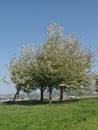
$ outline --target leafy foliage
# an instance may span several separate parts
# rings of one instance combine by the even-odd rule
[[[90,49],[85,47],[79,43],[79,39],[75,38],[74,34],[68,34],[64,39],[63,34],[63,27],[59,25],[56,23],[51,23],[48,27],[48,36],[47,40],[43,42],[40,47],[36,49],[32,49],[29,45],[28,47],[24,46],[23,45],[20,49],[20,55],[17,59],[17,57],[12,57],[10,64],[7,67],[7,71],[9,74],[11,80],[16,86],[18,88],[23,91],[28,91],[32,89],[37,89],[38,87],[41,91],[41,95],[43,96],[43,94],[46,88],[50,89],[49,90],[51,99],[52,94],[52,90],[53,88],[60,89],[64,88],[63,89],[67,87],[67,89],[75,88],[76,90],[80,88],[82,87],[80,86],[90,86],[92,78],[91,68],[92,66],[92,61],[94,61],[94,57],[93,53],[91,53]]]

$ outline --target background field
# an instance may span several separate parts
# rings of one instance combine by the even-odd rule
[[[98,130],[98,98],[94,98],[92,99],[73,99],[67,100],[61,103],[59,102],[54,102],[51,104],[49,104],[48,102],[44,102],[42,105],[40,102],[24,102],[15,104],[11,103],[0,104],[0,130]]]

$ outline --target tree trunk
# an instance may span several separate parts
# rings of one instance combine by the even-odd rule
[[[17,87],[17,91],[14,97],[13,101],[14,101],[15,103],[16,97],[18,101],[20,89],[18,88]]]
[[[46,88],[46,86],[42,85],[40,87],[40,101],[43,102],[44,98],[44,92]]]
[[[41,87],[40,92],[40,101],[43,102],[44,96],[44,91]]]
[[[52,103],[52,86],[49,86],[49,103]]]
[[[64,88],[60,87],[60,101],[63,101],[63,89]]]

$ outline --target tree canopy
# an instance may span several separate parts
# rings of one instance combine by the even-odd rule
[[[83,45],[79,43],[79,39],[75,38],[74,34],[69,34],[65,37],[64,38],[63,31],[63,27],[59,25],[56,23],[51,23],[48,27],[48,36],[46,40],[37,48],[35,49],[29,46],[22,46],[20,49],[20,55],[17,57],[12,57],[11,61],[7,67],[7,71],[12,82],[15,84],[19,91],[23,91],[27,92],[33,89],[37,89],[39,88],[41,92],[41,100],[43,100],[43,94],[46,88],[47,90],[48,88],[50,103],[52,100],[52,88],[59,89],[61,93],[61,99],[62,101],[63,93],[64,89],[66,88],[70,89],[73,88],[76,90],[83,87],[80,86],[86,86],[84,85],[90,86],[91,82],[91,72],[92,64],[94,61],[94,55],[88,47],[84,47]]]

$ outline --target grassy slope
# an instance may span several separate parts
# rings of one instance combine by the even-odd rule
[[[32,104],[24,105],[26,104],[22,105],[2,104],[0,106],[0,130],[98,130],[98,100],[97,98],[95,99],[69,100],[68,102],[68,100],[62,103],[44,104],[38,104],[30,105]]]

